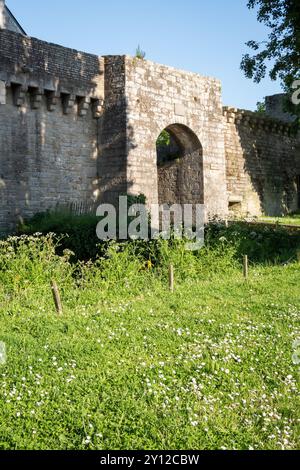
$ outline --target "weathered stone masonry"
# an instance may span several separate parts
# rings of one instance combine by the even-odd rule
[[[131,190],[135,193],[143,192],[150,202],[158,202],[157,156],[156,151],[156,141],[162,129],[169,128],[175,135],[187,154],[198,150],[198,155],[200,175],[192,164],[185,169],[186,177],[181,181],[183,194],[188,194],[190,186],[195,186],[194,177],[199,187],[199,199],[190,198],[177,202],[205,202],[209,214],[223,214],[227,210],[225,171],[225,157],[221,95],[221,85],[219,81],[148,62],[139,61],[131,58],[126,58],[126,94],[128,106],[127,125],[131,135],[128,150],[128,181]],[[200,148],[193,147],[193,142],[198,140]]]
[[[299,185],[300,165],[300,143],[299,134],[295,135],[293,125],[285,121],[280,121],[267,116],[247,111],[230,108],[224,108],[224,114],[226,122],[225,133],[226,165],[226,173],[229,208],[232,213],[253,216],[258,216],[262,214],[273,215],[279,215],[298,210],[300,189]]]
[[[98,149],[98,118],[101,114],[104,90],[103,75],[103,59],[49,44],[8,31],[0,30],[0,201],[0,231],[14,226],[19,216],[28,216],[59,204],[66,204],[76,201],[87,202],[97,198],[99,186]]]
[[[299,204],[300,144],[299,136],[294,134],[290,123],[231,108],[222,108],[221,87],[220,81],[127,56],[111,56],[99,57],[51,44],[5,29],[0,29],[0,232],[14,227],[20,217],[27,217],[58,205],[81,203],[86,206],[94,206],[101,202],[116,202],[119,195],[126,193],[146,195],[148,203],[205,203],[208,216],[227,216],[228,211],[241,215],[278,214],[297,209]],[[162,165],[157,164],[156,140],[163,129],[168,131],[181,150],[180,158]]]

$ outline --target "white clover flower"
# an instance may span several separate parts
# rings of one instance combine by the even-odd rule
[[[300,347],[300,339],[296,339],[293,343],[293,349],[298,349],[296,348]]]

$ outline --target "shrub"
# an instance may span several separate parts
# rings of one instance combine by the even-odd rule
[[[101,218],[93,214],[74,214],[71,210],[65,209],[58,209],[41,213],[27,220],[18,227],[17,234],[33,235],[37,233],[45,234],[52,233],[56,234],[60,242],[57,247],[57,251],[60,255],[66,249],[73,251],[72,261],[82,260],[84,261],[91,260],[95,260],[97,257],[105,255],[107,248],[107,243],[98,239],[96,232],[97,225]],[[127,198],[128,208],[134,204],[146,204],[146,197],[142,194],[137,196],[124,194]],[[127,223],[132,222],[132,217],[128,217]]]
[[[38,232],[42,234],[54,233],[60,241],[57,252],[60,254],[66,249],[71,250],[74,254],[72,258],[82,260],[95,259],[98,254],[101,247],[96,234],[96,228],[99,218],[92,214],[80,215],[73,214],[69,211],[63,210],[57,210],[38,214],[18,227],[18,234],[23,234],[32,235]]]
[[[300,231],[290,231],[280,226],[250,225],[243,222],[236,222],[227,227],[224,223],[212,222],[207,225],[205,232],[206,240],[205,246],[202,250],[194,252],[185,251],[185,241],[176,240],[174,237],[167,241],[162,239],[147,241],[140,240],[134,241],[124,241],[118,245],[121,252],[128,249],[128,254],[136,256],[145,263],[150,263],[157,271],[171,262],[180,267],[183,274],[187,268],[190,277],[193,271],[196,276],[200,273],[209,272],[236,266],[236,261],[240,262],[243,255],[247,254],[252,262],[261,263],[284,263],[296,258],[297,252],[300,248]],[[96,233],[96,228],[99,218],[92,214],[84,215],[75,215],[66,211],[55,211],[36,215],[19,227],[18,233],[32,235],[38,232],[44,235],[54,233],[59,242],[56,246],[57,253],[62,255],[65,249],[73,252],[72,261],[84,260],[84,261],[107,257],[110,243],[98,240]],[[145,196],[128,196],[128,206],[135,204],[145,204]],[[128,223],[132,220],[129,216]]]
[[[23,235],[19,237],[10,237],[6,240],[0,241],[0,283],[6,287],[9,291],[16,293],[22,293],[29,287],[38,286],[39,292],[45,288],[48,292],[50,280],[54,278],[59,279],[61,286],[70,286],[73,282],[74,269],[69,262],[72,252],[64,249],[62,256],[58,256],[56,252],[59,242],[54,234],[49,234],[45,236],[37,234],[34,236],[29,236]]]
[[[241,259],[243,255],[247,254],[252,261],[258,263],[284,263],[296,258],[297,252],[300,248],[300,231],[290,231],[282,226],[274,227],[263,225],[250,225],[244,222],[237,222],[227,227],[221,223],[213,223],[208,226],[206,232],[206,245],[213,248],[221,244],[234,247],[237,259]]]

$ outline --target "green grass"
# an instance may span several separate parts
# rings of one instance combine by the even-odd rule
[[[276,224],[283,225],[293,225],[300,226],[300,213],[292,215],[281,217],[267,217],[267,216],[259,218],[259,221],[263,222]]]
[[[300,337],[300,267],[296,262],[285,266],[252,266],[248,283],[243,280],[240,266],[227,251],[216,256],[208,252],[193,262],[190,253],[169,250],[159,267],[147,270],[144,261],[128,252],[112,251],[109,260],[102,260],[99,265],[69,265],[67,253],[63,259],[55,256],[51,239],[0,243],[0,340],[7,345],[7,362],[0,367],[0,449],[235,449],[299,449],[299,367],[292,362],[293,342]],[[52,276],[57,280],[61,290],[64,307],[64,316],[56,316],[49,286]],[[167,282],[167,268],[170,258],[175,263],[176,289],[174,295],[169,292]]]

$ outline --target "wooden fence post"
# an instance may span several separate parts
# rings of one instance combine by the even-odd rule
[[[171,292],[174,292],[174,267],[172,263],[169,268],[169,287]]]
[[[243,259],[243,271],[244,277],[247,281],[248,278],[249,272],[249,262],[248,257],[246,254]]]
[[[55,281],[53,279],[51,282],[51,287],[53,295],[53,297],[57,313],[60,315],[64,314],[63,313],[63,309],[62,306],[61,299],[58,287]]]

